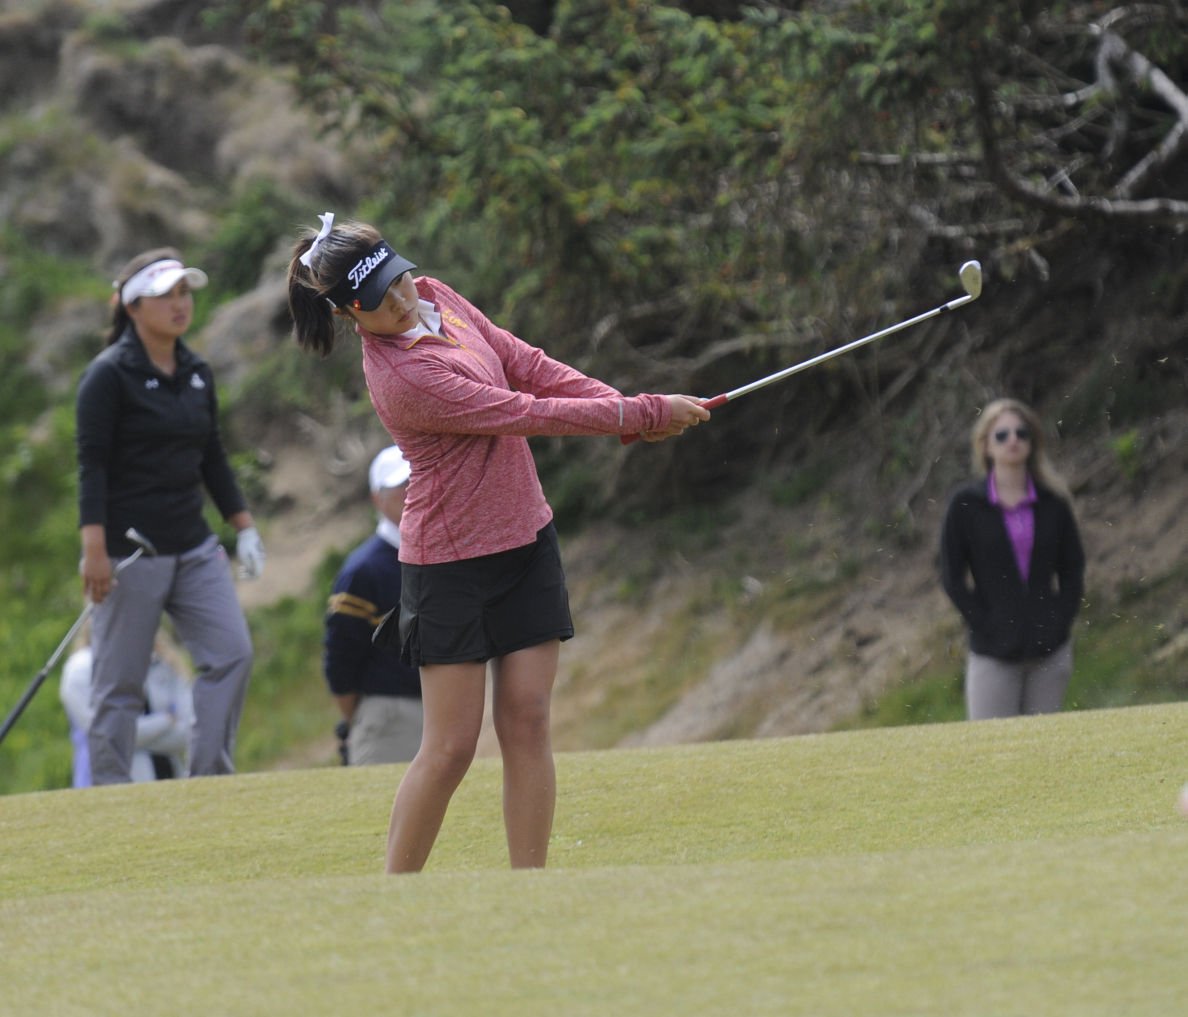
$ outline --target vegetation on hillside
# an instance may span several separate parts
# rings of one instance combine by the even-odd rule
[[[952,427],[998,388],[1043,405],[1071,388],[1081,403],[1062,422],[1069,437],[1117,424],[1118,402],[1140,401],[1145,415],[1179,402],[1188,383],[1182,334],[1139,337],[1125,370],[1087,379],[1066,352],[1077,332],[1039,336],[1027,324],[1049,306],[1090,325],[1103,285],[1127,289],[1140,278],[1154,314],[1171,322],[1183,315],[1188,292],[1183,270],[1188,201],[1182,170],[1188,126],[1188,35],[1175,5],[1025,4],[1003,10],[969,2],[713,5],[566,0],[553,6],[546,30],[513,20],[519,5],[423,2],[350,6],[282,1],[262,13],[231,0],[215,8],[263,52],[300,70],[298,86],[329,127],[375,142],[360,209],[429,272],[445,275],[509,327],[626,390],[723,391],[939,302],[954,292],[956,265],[980,257],[1001,315],[994,346],[978,343],[981,362],[968,374],[945,362],[926,369],[934,350],[970,339],[967,322],[938,323],[856,360],[829,364],[809,384],[730,407],[698,444],[670,443],[643,460],[587,443],[539,442],[540,460],[562,518],[598,515],[637,520],[690,497],[715,499],[756,463],[786,465],[811,458],[821,432],[835,432],[855,415],[880,427],[888,417],[906,418],[944,370],[938,428],[926,434],[907,469],[913,474],[947,450]],[[901,453],[889,439],[873,449],[882,471]],[[716,10],[720,19],[693,16],[681,7]],[[383,29],[399,24],[400,45]]]
[[[535,449],[561,523],[574,529],[596,519],[651,527],[682,503],[711,507],[754,486],[761,496],[805,501],[852,463],[864,463],[863,490],[909,545],[917,507],[956,479],[962,435],[978,405],[1005,390],[1039,405],[1068,439],[1100,443],[1116,471],[1141,486],[1145,460],[1178,433],[1165,424],[1188,392],[1188,96],[1188,27],[1180,4],[1111,5],[1088,0],[991,6],[968,0],[820,3],[561,0],[557,3],[387,0],[346,5],[300,0],[145,3],[121,18],[105,4],[58,2],[1,17],[0,159],[6,224],[0,238],[0,465],[8,493],[0,509],[2,705],[14,701],[76,615],[72,383],[96,346],[108,276],[131,252],[166,241],[181,245],[213,275],[195,331],[215,336],[218,313],[276,282],[293,229],[327,207],[373,220],[426,272],[443,276],[510,328],[622,389],[717,393],[955,296],[957,263],[978,256],[988,279],[976,316],[948,318],[721,411],[697,439],[626,454],[612,443],[539,441]],[[290,348],[282,307],[257,317],[259,335],[230,339],[237,374],[226,385],[227,432],[245,480],[267,510],[266,462],[252,450],[300,409],[356,429],[372,414],[349,352],[322,365]],[[45,692],[2,749],[0,790],[63,785],[68,771],[64,721]],[[319,605],[293,605],[252,622],[264,644],[291,642],[312,670]],[[278,652],[260,660],[258,687],[279,695],[292,677]]]

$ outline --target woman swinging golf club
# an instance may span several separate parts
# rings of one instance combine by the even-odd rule
[[[402,594],[398,636],[406,662],[421,669],[424,716],[422,741],[398,788],[391,815],[387,853],[388,872],[420,871],[428,859],[451,798],[473,760],[484,710],[487,662],[493,673],[493,717],[504,765],[504,819],[511,865],[518,868],[544,866],[553,822],[555,779],[549,729],[550,700],[562,641],[574,635],[557,539],[526,438],[530,435],[617,435],[641,431],[647,441],[660,441],[710,417],[693,399],[679,395],[641,395],[631,398],[547,356],[493,323],[468,301],[437,279],[412,276],[413,264],[396,253],[373,227],[358,223],[338,223],[326,212],[321,231],[298,240],[289,269],[289,300],[298,344],[327,356],[335,345],[335,319],[351,323],[361,338],[364,373],[375,410],[412,468],[401,525]]]

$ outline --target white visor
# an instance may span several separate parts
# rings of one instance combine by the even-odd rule
[[[180,280],[185,279],[193,290],[207,286],[208,277],[202,270],[184,266],[180,261],[168,259],[154,262],[137,272],[125,283],[120,292],[121,302],[126,306],[143,296],[160,296],[170,292]]]

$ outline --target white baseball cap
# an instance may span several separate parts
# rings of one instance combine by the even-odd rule
[[[174,259],[164,259],[151,263],[131,276],[120,290],[120,300],[126,306],[143,296],[155,297],[166,294],[183,278],[187,281],[192,289],[199,289],[208,285],[208,276],[200,269],[184,266],[182,262]]]
[[[396,488],[408,482],[411,472],[411,468],[398,446],[392,445],[382,450],[372,461],[369,472],[370,489],[373,493],[383,489]]]

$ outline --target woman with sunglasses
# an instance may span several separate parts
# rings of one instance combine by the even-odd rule
[[[428,859],[452,796],[473,761],[483,717],[488,661],[492,672],[494,725],[503,762],[503,812],[510,862],[516,868],[545,866],[557,792],[549,729],[550,700],[562,642],[574,634],[551,509],[544,497],[527,440],[530,435],[640,435],[647,441],[664,440],[710,417],[695,399],[677,395],[628,396],[557,361],[493,323],[475,306],[438,279],[413,275],[414,264],[396,253],[374,227],[356,222],[338,223],[326,212],[321,230],[298,239],[288,271],[289,303],[298,345],[326,356],[336,344],[335,322],[349,324],[360,337],[365,378],[376,413],[412,467],[400,529],[402,582],[399,622],[381,625],[374,639],[384,642],[394,628],[404,662],[420,668],[423,705],[423,741],[398,786],[390,819],[386,865],[390,873],[419,871]]]
[[[971,432],[972,465],[981,478],[960,489],[950,501],[942,530],[941,567],[944,589],[968,625],[969,647],[965,678],[966,709],[970,720],[1054,712],[1061,708],[1072,670],[1071,628],[1082,599],[1085,560],[1068,490],[1045,456],[1040,422],[1034,410],[1015,399],[998,399],[985,408]]]

